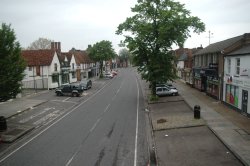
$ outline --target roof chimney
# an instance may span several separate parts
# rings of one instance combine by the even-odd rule
[[[55,50],[56,51],[61,52],[61,43],[59,42],[51,42],[51,50]]]

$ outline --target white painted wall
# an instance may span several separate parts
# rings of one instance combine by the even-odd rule
[[[224,70],[225,76],[224,74],[223,97],[223,101],[226,101],[226,84],[228,84],[228,78],[231,77],[232,77],[232,82],[229,84],[234,85],[239,87],[238,105],[237,108],[240,109],[242,109],[242,90],[247,90],[248,92],[248,106],[247,113],[250,114],[250,64],[250,53],[249,55],[239,56],[235,56],[225,57],[224,60]],[[239,58],[240,58],[240,75],[236,75],[236,59]],[[231,59],[230,74],[228,71],[228,59]],[[242,76],[242,75],[246,75],[247,76]]]
[[[70,61],[70,66],[71,70],[75,71],[75,78],[72,77],[72,73],[70,73],[70,83],[75,82],[77,82],[77,73],[76,72],[77,66],[76,62],[75,57],[76,56],[72,55],[71,62]],[[74,65],[74,70],[73,68]]]

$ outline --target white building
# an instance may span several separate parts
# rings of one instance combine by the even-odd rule
[[[224,85],[223,97],[223,101],[227,104],[231,106],[241,113],[250,117],[250,101],[249,97],[250,87],[250,34],[245,34],[244,36],[244,40],[241,41],[224,51],[227,53],[224,56],[224,82],[223,87]]]
[[[25,50],[21,53],[27,64],[27,66],[24,72],[25,76],[23,80],[22,79],[23,87],[23,88],[42,89],[49,89],[58,87],[60,83],[59,74],[61,72],[60,63],[56,51],[52,50]]]

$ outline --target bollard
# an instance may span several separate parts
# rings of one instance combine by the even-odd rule
[[[6,118],[4,116],[0,116],[0,131],[6,131],[7,129],[7,125]]]
[[[194,118],[196,119],[200,119],[200,106],[199,105],[195,105],[194,108]]]

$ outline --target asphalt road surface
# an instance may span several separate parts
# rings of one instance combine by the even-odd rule
[[[149,158],[145,125],[145,115],[143,103],[143,99],[140,86],[135,73],[132,68],[128,69],[121,69],[118,76],[113,79],[107,81],[105,85],[85,100],[81,101],[68,109],[66,109],[64,114],[60,116],[42,130],[38,132],[28,139],[24,139],[22,143],[17,147],[13,148],[6,153],[0,160],[0,165],[5,166],[5,165],[18,166],[22,165],[29,166],[78,166],[108,166],[128,166],[147,165]]]

